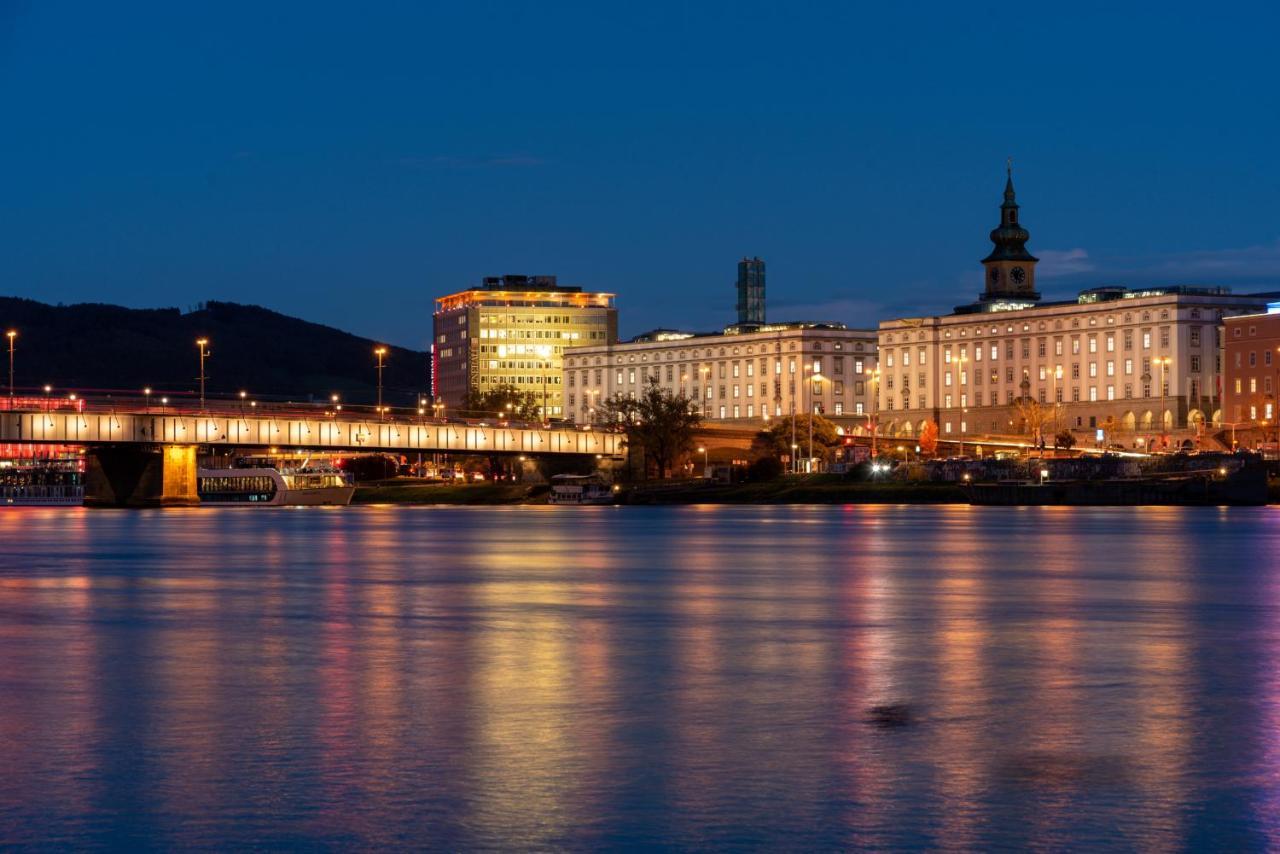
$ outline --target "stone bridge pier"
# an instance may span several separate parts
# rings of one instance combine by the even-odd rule
[[[99,507],[154,507],[193,506],[199,504],[197,489],[197,445],[102,445],[89,448],[86,456],[85,505]]]

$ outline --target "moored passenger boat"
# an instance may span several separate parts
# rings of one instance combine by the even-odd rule
[[[202,503],[219,504],[291,505],[348,505],[355,491],[351,476],[328,461],[317,461],[309,457],[291,457],[271,455],[238,458],[231,468],[201,468],[198,472],[198,493]]]
[[[0,461],[0,506],[81,506],[84,501],[83,461],[77,459],[27,459]]]
[[[551,478],[551,484],[548,503],[559,505],[602,505],[613,504],[615,500],[615,490],[600,477],[593,475],[556,475]]]

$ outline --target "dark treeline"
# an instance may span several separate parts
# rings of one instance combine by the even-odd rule
[[[211,355],[206,364],[208,396],[232,396],[242,389],[259,399],[321,400],[336,392],[348,403],[372,403],[376,395],[375,341],[258,307],[214,301],[186,314],[176,309],[134,309],[102,304],[53,306],[26,299],[0,297],[0,332],[17,329],[15,379],[18,389],[36,393],[49,383],[60,393],[111,389],[135,394],[148,385],[158,394],[195,393],[198,388],[198,337],[208,337]],[[430,364],[427,353],[388,346],[384,375],[384,399],[389,406],[409,406],[428,393]],[[7,354],[1,353],[0,383],[7,383]],[[8,343],[0,337],[0,349]]]

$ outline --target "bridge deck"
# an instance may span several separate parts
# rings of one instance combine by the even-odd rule
[[[375,418],[339,417],[278,417],[271,415],[206,414],[110,411],[50,411],[0,411],[0,442],[77,444],[82,445],[126,444],[278,447],[352,451],[368,450],[473,453],[562,454],[595,454],[614,455],[622,452],[622,437],[617,433],[576,429],[568,427],[546,428],[469,424],[418,419],[379,420]]]

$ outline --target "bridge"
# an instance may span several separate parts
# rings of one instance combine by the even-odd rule
[[[198,410],[107,402],[63,399],[56,402],[14,401],[14,408],[0,411],[0,443],[78,445],[87,448],[86,503],[109,504],[194,504],[197,450],[202,449],[269,448],[332,452],[438,453],[535,456],[550,455],[614,456],[623,452],[623,437],[618,433],[560,425],[440,418],[381,410],[366,413],[300,406],[244,407],[220,402]]]

